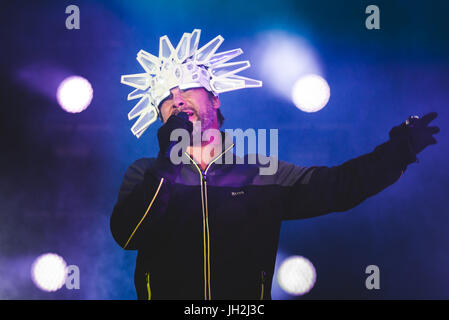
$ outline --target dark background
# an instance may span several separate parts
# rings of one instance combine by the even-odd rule
[[[136,159],[155,155],[158,149],[156,135],[159,124],[153,125],[138,141],[131,133],[127,113],[134,104],[125,100],[130,88],[120,84],[120,75],[143,72],[134,57],[140,49],[157,54],[159,37],[166,34],[176,44],[184,32],[202,28],[201,46],[220,33],[225,39],[221,51],[242,47],[253,67],[244,74],[267,82],[258,58],[263,47],[263,33],[277,31],[307,39],[314,51],[331,89],[331,100],[323,110],[310,114],[299,111],[292,102],[265,86],[261,89],[244,90],[221,95],[222,111],[226,118],[224,128],[279,128],[279,158],[300,165],[335,165],[367,152],[388,139],[388,131],[411,115],[436,111],[440,114],[435,123],[441,127],[437,145],[427,148],[419,157],[420,163],[411,165],[396,184],[350,211],[307,220],[286,222],[282,225],[278,262],[291,255],[302,255],[311,260],[317,271],[317,281],[311,292],[301,297],[289,296],[273,284],[273,299],[449,299],[448,170],[448,131],[445,125],[448,119],[449,77],[448,1],[336,1],[332,0],[186,1],[93,1],[10,1],[0,3],[0,78],[0,299],[136,299],[132,280],[136,252],[124,251],[113,240],[109,230],[109,219],[125,169]],[[57,252],[70,264],[79,266],[81,273],[81,290],[69,290],[64,287],[55,293],[45,293],[36,288],[30,279],[30,267],[35,257],[46,252]],[[95,93],[91,104],[83,113],[71,114],[60,109],[55,97],[57,85],[65,77],[72,74],[81,75],[91,82]],[[381,10],[381,30],[366,30],[365,7],[376,4]],[[81,30],[67,30],[65,8],[72,4],[80,6]],[[380,268],[380,290],[367,290],[365,268],[372,263]]]

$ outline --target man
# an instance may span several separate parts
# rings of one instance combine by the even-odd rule
[[[183,162],[174,165],[174,143],[169,137],[177,128],[195,134],[194,124],[201,123],[201,132],[211,129],[219,129],[222,119],[217,91],[262,85],[254,80],[238,76],[228,70],[236,65],[226,61],[237,52],[215,53],[222,40],[216,38],[198,50],[199,30],[194,30],[193,34],[185,34],[176,49],[167,42],[168,38],[162,36],[160,58],[140,52],[137,59],[152,77],[148,78],[141,74],[122,77],[122,82],[137,88],[130,96],[142,98],[130,114],[130,118],[141,115],[132,130],[138,138],[158,114],[164,124],[158,131],[159,153],[157,158],[137,160],[127,169],[111,219],[111,231],[118,244],[128,250],[139,250],[135,272],[135,283],[138,299],[270,299],[272,282],[281,221],[292,219],[302,219],[350,209],[398,180],[410,163],[416,162],[416,155],[429,145],[437,142],[432,135],[438,132],[438,128],[427,126],[437,115],[433,113],[420,118],[411,117],[404,123],[390,130],[390,140],[380,145],[372,152],[334,167],[301,167],[278,160],[276,174],[260,175],[260,163],[236,164],[232,141],[210,137],[198,145],[189,145],[182,155]],[[228,155],[234,161],[220,161]]]

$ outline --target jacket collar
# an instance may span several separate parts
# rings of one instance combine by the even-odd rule
[[[195,161],[187,152],[183,155],[185,156],[189,159],[190,163],[189,167],[195,171],[198,171],[204,173],[202,174],[206,174],[209,170],[217,161],[218,160],[226,155],[233,149],[234,145],[232,138],[228,133],[221,131],[220,130],[221,138],[221,150],[218,156],[217,156],[211,160],[204,170],[204,171],[200,168],[199,164],[195,162]],[[220,164],[225,164],[225,161],[221,160]],[[235,157],[234,153],[232,156]]]

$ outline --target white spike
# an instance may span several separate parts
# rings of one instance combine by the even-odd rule
[[[230,60],[231,60],[236,57],[243,53],[243,52],[240,48],[238,49],[230,50],[228,51],[215,54],[211,57],[207,63],[207,66],[212,67],[212,68],[225,63]]]
[[[149,111],[149,107],[151,107],[150,101],[148,96],[146,96],[142,98],[141,99],[135,106],[128,114],[128,120],[131,120],[136,117],[141,115],[141,114]]]
[[[184,33],[184,34],[177,46],[176,51],[176,57],[178,61],[178,63],[182,64],[188,56],[189,52],[190,41],[191,35],[190,33]]]
[[[194,55],[198,49],[199,42],[201,33],[201,30],[199,29],[194,29],[191,35],[189,47],[189,52],[188,56],[190,57]]]
[[[175,51],[175,50],[168,37],[166,36],[162,36],[160,39],[159,56],[160,60],[162,58],[168,59],[172,56]]]
[[[128,94],[127,100],[133,100],[139,98],[140,98],[148,91],[146,90],[135,89],[135,90]]]
[[[211,56],[213,55],[220,46],[224,39],[220,34],[198,50],[195,56],[195,61],[196,59],[197,64],[206,64]]]
[[[123,75],[121,78],[121,83],[131,86],[135,88],[143,90],[147,89],[150,85],[150,76],[146,73],[141,73],[139,74]]]
[[[137,59],[137,60],[147,73],[152,74],[156,74],[158,70],[159,66],[159,60],[157,57],[142,50],[138,52]]]
[[[221,93],[240,89],[245,87],[245,83],[243,80],[233,79],[224,78],[222,79],[215,79],[211,80],[211,86],[217,93]]]
[[[250,67],[250,65],[249,61],[238,61],[240,62],[235,62],[222,64],[213,68],[211,71],[212,75],[216,77],[226,77],[230,75],[233,75]]]
[[[131,130],[136,136],[140,131],[145,130],[152,123],[157,119],[157,115],[156,110],[152,109],[148,112],[144,113],[143,112],[139,118],[132,127]]]
[[[245,88],[251,88],[262,87],[263,84],[262,81],[237,75],[233,75],[226,78],[231,79],[243,80],[245,83]]]

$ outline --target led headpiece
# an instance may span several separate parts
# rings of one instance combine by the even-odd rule
[[[139,117],[131,129],[132,133],[138,138],[156,120],[159,113],[158,107],[161,101],[170,95],[170,89],[178,87],[182,90],[190,88],[203,87],[216,95],[223,92],[252,87],[262,87],[262,81],[252,79],[237,75],[237,73],[250,67],[250,61],[228,62],[244,52],[240,48],[220,53],[215,53],[224,39],[220,34],[198,50],[198,46],[201,30],[196,29],[191,33],[184,33],[175,49],[166,35],[160,38],[159,58],[143,50],[138,51],[137,60],[146,72],[138,74],[124,75],[120,78],[122,83],[136,88],[128,96],[128,100],[141,99],[128,114],[129,120]]]

